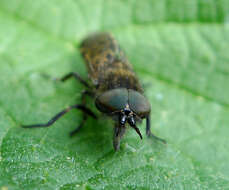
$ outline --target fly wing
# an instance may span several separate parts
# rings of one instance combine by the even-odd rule
[[[115,55],[119,55],[119,50],[117,42],[114,39],[110,34],[106,33],[97,33],[99,34],[94,34],[88,37],[82,42],[80,46],[80,50],[86,62],[86,65],[88,70],[89,76],[92,80],[95,85],[98,85],[99,82],[103,80],[106,68],[107,67],[112,63],[113,63],[115,59]]]

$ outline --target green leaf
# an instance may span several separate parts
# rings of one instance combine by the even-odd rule
[[[163,190],[172,189],[176,190],[183,189],[215,190],[229,189],[229,71],[229,0],[164,0],[160,1],[152,0],[67,0],[63,1],[55,0],[36,0],[0,0],[0,144],[0,190],[21,189],[27,190],[34,189],[89,189],[93,190],[102,189],[154,189]],[[107,31],[113,33],[122,46],[145,88],[145,93],[152,105],[152,132],[168,141],[166,146],[148,139],[144,136],[142,142],[133,130],[129,130],[122,142],[120,152],[114,152],[112,145],[112,122],[102,117],[97,121],[90,119],[82,130],[71,139],[68,134],[80,123],[82,116],[79,112],[72,111],[49,128],[44,129],[23,129],[19,125],[44,122],[51,118],[54,114],[71,104],[80,102],[80,94],[83,90],[82,86],[73,80],[63,84],[54,82],[42,76],[47,74],[53,77],[59,77],[71,71],[77,71],[86,79],[87,72],[77,47],[83,37],[94,31]],[[140,127],[143,134],[145,128],[144,121]],[[93,101],[88,101],[89,106],[93,107]]]

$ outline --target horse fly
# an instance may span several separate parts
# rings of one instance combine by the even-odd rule
[[[128,123],[137,133],[142,140],[142,135],[136,124],[137,122],[141,122],[142,119],[146,119],[146,133],[148,137],[152,137],[166,144],[166,141],[154,135],[150,129],[150,113],[151,109],[150,104],[147,99],[143,95],[143,90],[136,75],[133,70],[132,66],[131,66],[117,42],[109,33],[97,33],[87,37],[87,38],[83,40],[80,46],[80,51],[85,61],[87,68],[90,81],[88,82],[81,78],[76,72],[72,72],[59,79],[61,81],[65,81],[71,78],[74,78],[84,85],[86,89],[82,94],[82,103],[70,106],[57,114],[46,123],[45,124],[23,125],[24,128],[49,127],[63,115],[73,109],[78,109],[83,111],[83,117],[81,122],[77,128],[70,133],[71,136],[78,132],[83,126],[89,116],[96,118],[96,116],[90,109],[86,107],[85,97],[90,96],[94,98],[97,109],[101,112],[112,118],[115,122],[114,128],[113,143],[114,149],[117,151],[120,147],[120,141],[124,134]]]

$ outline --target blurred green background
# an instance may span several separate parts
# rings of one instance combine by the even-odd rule
[[[35,0],[0,0],[0,190],[58,189],[62,190],[77,189],[112,189],[116,190],[131,189],[176,190],[185,189],[214,190],[229,189],[229,71],[229,0],[86,0]],[[71,71],[77,71],[86,79],[87,75],[85,66],[77,48],[83,37],[94,31],[107,31],[112,33],[117,39],[126,53],[145,89],[145,94],[150,100],[152,107],[152,129],[155,134],[167,140],[167,147],[144,137],[141,142],[134,130],[129,130],[122,142],[121,150],[115,153],[112,146],[112,122],[103,118],[97,121],[90,119],[82,130],[74,138],[69,138],[69,132],[73,130],[81,120],[81,114],[76,111],[70,113],[49,128],[29,130],[20,128],[20,124],[27,124],[45,122],[57,112],[67,106],[80,101],[80,94],[84,87],[73,80],[63,84],[54,82],[43,77],[45,73],[57,78]],[[145,129],[145,122],[140,127],[143,134]],[[93,101],[87,103],[93,107]]]

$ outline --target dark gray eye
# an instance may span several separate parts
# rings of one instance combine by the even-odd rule
[[[117,88],[119,89],[115,89],[107,91],[97,97],[95,101],[96,106],[101,112],[106,113],[110,113],[115,111],[119,111],[125,108],[126,104],[128,104],[128,93],[127,89],[123,88]]]
[[[147,116],[150,112],[151,109],[150,104],[148,101],[143,95],[136,91],[130,89],[128,90],[129,94],[129,105],[131,110],[136,113],[139,117],[143,118]]]

